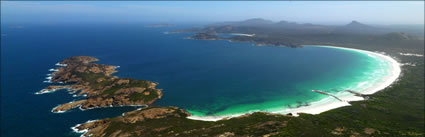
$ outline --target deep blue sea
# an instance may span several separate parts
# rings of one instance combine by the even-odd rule
[[[267,111],[276,108],[293,107],[322,99],[327,96],[311,92],[312,89],[326,90],[348,88],[361,82],[372,73],[376,74],[376,62],[366,55],[360,53],[337,49],[308,46],[304,48],[291,48],[259,46],[255,46],[251,43],[234,43],[227,41],[189,40],[183,38],[192,35],[187,33],[173,34],[163,34],[179,28],[191,27],[191,25],[179,25],[175,27],[157,28],[148,28],[141,24],[118,24],[26,25],[2,24],[1,35],[1,137],[23,137],[27,136],[38,137],[62,136],[69,137],[80,136],[69,129],[74,125],[95,119],[118,116],[124,112],[136,109],[135,107],[104,108],[83,111],[75,109],[65,113],[51,113],[51,109],[59,104],[65,103],[76,99],[65,91],[57,91],[53,93],[38,95],[33,94],[50,84],[43,82],[50,69],[56,67],[54,64],[68,57],[81,55],[98,57],[101,63],[120,66],[116,75],[120,77],[128,77],[153,81],[159,83],[158,88],[163,89],[164,97],[154,104],[160,106],[177,106],[183,108],[196,115],[203,116],[227,115],[252,111]]]

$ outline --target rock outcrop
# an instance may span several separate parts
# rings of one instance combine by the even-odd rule
[[[161,90],[155,88],[158,83],[156,83],[144,80],[138,80],[126,78],[120,78],[110,75],[118,71],[115,70],[116,66],[100,64],[94,64],[99,59],[88,56],[75,56],[66,59],[59,63],[61,67],[57,68],[58,71],[52,73],[51,83],[64,83],[69,85],[51,85],[37,93],[41,94],[54,91],[61,89],[68,89],[68,91],[76,96],[86,95],[87,98],[60,105],[52,110],[52,112],[62,112],[74,108],[79,107],[82,109],[88,109],[100,107],[135,105],[148,105],[161,98],[162,94]]]
[[[162,119],[171,118],[184,118],[191,115],[184,110],[176,107],[151,107],[146,109],[132,111],[125,113],[121,116],[115,118],[91,121],[86,123],[77,125],[74,129],[79,132],[86,131],[82,136],[91,136],[102,137],[106,136],[117,137],[121,137],[129,135],[134,135],[134,133],[126,133],[121,130],[125,129],[120,129],[116,130],[114,126],[117,123],[131,125],[131,124],[140,123],[144,122],[148,120]],[[142,136],[142,132],[136,132],[137,136]],[[142,129],[148,127],[138,127]]]
[[[77,132],[83,132],[83,136],[108,137],[124,137],[128,136],[147,137],[157,136],[176,137],[194,137],[203,136],[212,137],[251,136],[275,136],[283,133],[281,129],[287,127],[288,121],[291,117],[281,115],[262,112],[258,112],[215,122],[209,121],[201,121],[185,118],[191,115],[184,110],[176,107],[149,107],[142,109],[136,110],[125,113],[121,116],[99,120],[90,121],[86,123],[76,125],[73,129]]]

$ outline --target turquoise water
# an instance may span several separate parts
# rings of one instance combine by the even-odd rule
[[[57,136],[80,136],[69,129],[74,125],[95,119],[118,116],[124,112],[136,109],[136,107],[125,107],[87,110],[81,111],[77,109],[64,113],[56,114],[50,112],[53,107],[77,99],[68,94],[64,90],[49,94],[35,95],[34,93],[49,85],[43,82],[49,69],[54,68],[54,64],[70,56],[85,55],[100,58],[100,63],[121,66],[115,75],[122,77],[128,77],[159,82],[158,88],[163,89],[164,97],[152,105],[161,106],[177,106],[185,109],[197,116],[219,116],[245,113],[255,111],[273,111],[307,105],[327,97],[310,90],[323,90],[337,94],[347,94],[337,91],[345,89],[360,90],[381,81],[382,77],[388,74],[388,63],[378,58],[374,58],[363,53],[340,49],[310,46],[302,48],[263,47],[255,46],[250,43],[233,43],[226,41],[214,41],[192,40],[182,39],[192,34],[164,34],[163,32],[170,31],[179,28],[145,28],[144,25],[119,24],[99,25],[25,25],[21,30],[2,24],[2,33],[1,48],[1,136],[14,136],[18,137],[31,135],[36,137]]]
[[[327,64],[321,61],[322,65],[316,67],[316,64],[309,61],[306,62],[302,61],[297,63],[305,63],[310,64],[313,66],[308,68],[303,73],[307,73],[319,67],[327,69],[326,71],[321,73],[320,76],[312,77],[298,81],[292,85],[289,86],[283,83],[288,83],[288,81],[282,81],[282,87],[276,88],[270,94],[266,94],[262,91],[258,89],[258,94],[246,95],[241,95],[240,99],[230,97],[221,97],[210,104],[204,104],[204,107],[196,107],[190,108],[187,110],[196,116],[226,116],[238,114],[242,114],[256,111],[277,112],[288,109],[311,105],[312,102],[316,102],[326,98],[331,98],[331,97],[312,92],[310,90],[320,90],[328,92],[338,96],[351,96],[353,94],[342,91],[347,89],[360,92],[377,84],[383,82],[383,78],[389,74],[388,69],[391,64],[385,60],[361,52],[349,50],[323,47],[317,47],[310,45],[301,50],[316,50],[321,49],[332,50],[332,52],[344,52],[343,54],[357,58],[354,60],[346,60],[347,62],[342,66],[323,65]],[[249,103],[240,103],[241,100],[249,102],[251,100],[258,100],[261,99],[264,101],[253,101]],[[289,71],[296,71],[301,72],[300,68],[295,68]],[[305,56],[303,55],[291,55],[295,58]],[[298,64],[294,66],[285,66],[286,68],[291,67],[297,67]],[[312,60],[318,61],[317,59],[307,58],[305,59]],[[297,77],[303,77],[303,74],[299,74]],[[211,114],[211,110],[216,111]],[[276,81],[268,81],[271,82],[278,82]]]

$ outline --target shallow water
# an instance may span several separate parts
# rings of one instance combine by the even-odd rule
[[[99,109],[83,111],[76,109],[69,112],[57,114],[50,112],[52,108],[59,104],[68,102],[76,99],[62,90],[49,94],[37,95],[33,94],[50,84],[43,82],[50,69],[55,68],[54,64],[69,56],[86,55],[99,58],[101,63],[120,66],[116,75],[120,77],[128,77],[159,82],[158,88],[163,89],[164,97],[153,105],[163,106],[177,106],[185,109],[197,116],[215,116],[237,114],[255,111],[273,111],[305,105],[324,98],[328,96],[312,92],[311,89],[328,91],[335,94],[346,94],[337,92],[344,89],[360,90],[379,82],[381,77],[387,75],[388,62],[358,52],[329,48],[309,46],[303,48],[259,47],[249,43],[233,43],[226,41],[214,41],[192,40],[182,39],[190,34],[163,34],[175,28],[146,28],[141,25],[130,25],[52,25],[48,26],[32,25],[27,25],[22,29],[15,29],[8,27],[2,27],[2,34],[8,34],[2,37],[1,57],[1,92],[1,136],[78,136],[69,127],[90,120],[117,116],[124,112],[136,109],[136,107],[126,107]]]

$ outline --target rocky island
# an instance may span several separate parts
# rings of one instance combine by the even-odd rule
[[[55,91],[61,89],[68,89],[69,92],[75,96],[86,96],[85,99],[78,100],[63,104],[53,108],[52,112],[63,112],[78,107],[82,109],[89,109],[101,107],[137,105],[135,106],[149,105],[162,97],[162,93],[160,89],[155,88],[158,83],[144,80],[138,80],[127,78],[119,78],[115,76],[111,76],[111,74],[115,73],[117,66],[106,65],[102,64],[94,64],[99,59],[88,56],[75,56],[66,59],[56,65],[60,66],[54,73],[50,74],[51,78],[50,82],[55,83],[65,83],[60,85],[51,85],[35,94],[41,94]]]

